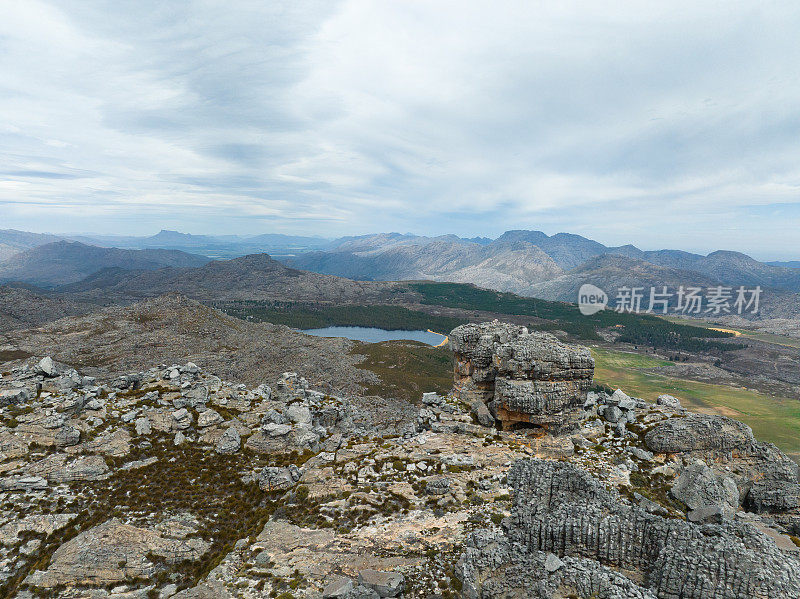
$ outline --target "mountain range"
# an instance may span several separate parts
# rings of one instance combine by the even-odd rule
[[[545,299],[573,302],[582,283],[593,283],[613,297],[618,287],[667,287],[760,286],[765,290],[763,307],[774,317],[793,318],[800,315],[800,270],[788,262],[777,265],[760,262],[742,253],[722,250],[705,255],[678,250],[644,251],[632,245],[608,246],[576,234],[561,233],[550,236],[540,231],[510,230],[496,239],[480,238],[466,239],[451,235],[428,237],[392,232],[341,238],[337,240],[270,234],[251,237],[191,235],[167,230],[150,237],[83,237],[83,242],[50,239],[54,236],[5,230],[0,232],[0,247],[13,248],[11,256],[0,262],[0,282],[15,282],[73,294],[89,301],[151,297],[168,292],[179,292],[198,299],[320,299],[335,300],[381,296],[389,287],[369,284],[378,281],[431,280],[463,283]],[[240,257],[236,253],[263,246],[294,245],[294,252],[274,254],[280,263],[257,249]],[[112,242],[137,246],[141,249],[106,247],[86,243],[93,240],[96,244]],[[233,256],[230,260],[209,258],[214,252]],[[196,250],[189,253],[177,247]]]
[[[47,288],[53,287],[79,281],[103,269],[116,267],[128,270],[148,270],[166,267],[198,267],[210,262],[209,258],[176,250],[160,249],[135,250],[115,248],[107,248],[75,242],[60,240],[35,247],[13,255],[6,260],[0,263],[0,282],[20,282]]]

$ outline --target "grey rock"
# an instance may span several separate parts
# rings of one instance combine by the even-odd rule
[[[380,599],[380,595],[373,589],[363,585],[357,585],[342,596],[345,599]]]
[[[552,553],[548,553],[545,562],[544,566],[548,573],[553,573],[565,565],[556,555]]]
[[[174,429],[179,431],[188,429],[191,425],[193,421],[193,416],[186,408],[182,408],[172,413],[172,425]]]
[[[292,404],[286,408],[286,415],[291,422],[298,424],[306,424],[310,425],[312,422],[312,416],[310,410],[305,406],[298,404]]]
[[[607,421],[611,423],[617,423],[624,419],[624,415],[622,410],[619,407],[612,405],[606,406],[602,413],[603,418]]]
[[[219,413],[212,409],[207,409],[198,415],[197,424],[198,428],[204,428],[222,423],[224,419]]]
[[[141,417],[136,419],[135,424],[135,430],[137,435],[148,435],[152,432],[150,420],[146,417]]]
[[[658,515],[627,503],[614,491],[609,491],[597,480],[572,464],[538,460],[524,460],[514,463],[507,479],[514,490],[514,504],[504,532],[477,531],[470,538],[456,570],[463,583],[465,596],[476,599],[522,596],[555,599],[559,588],[575,589],[578,596],[627,597],[680,599],[741,599],[753,597],[800,597],[800,563],[787,558],[770,539],[751,525],[736,521],[703,525]],[[546,551],[558,555],[565,565],[548,578],[545,574]],[[628,573],[643,586],[624,576],[622,572]]]
[[[65,425],[57,430],[54,436],[55,445],[59,447],[65,447],[77,445],[80,442],[81,434],[80,430],[70,425]]]
[[[342,576],[337,576],[328,582],[323,589],[322,594],[323,599],[338,599],[344,596],[354,588],[353,582],[350,578]]]
[[[8,476],[0,479],[0,490],[7,491],[19,491],[42,490],[47,488],[47,481],[45,478],[38,476]]]
[[[44,376],[54,378],[59,375],[59,371],[51,357],[47,356],[38,362],[36,366],[36,372]]]
[[[443,399],[438,393],[434,392],[425,392],[422,396],[422,403],[425,405],[439,405],[443,403]]]
[[[471,403],[471,411],[480,425],[487,427],[495,427],[495,421],[494,417],[484,402],[477,399]]]
[[[682,406],[679,399],[667,394],[663,394],[658,396],[656,400],[657,405],[664,406],[676,410],[682,410]]]
[[[217,453],[225,455],[231,455],[239,451],[241,447],[241,438],[240,434],[236,428],[230,427],[223,433],[218,442],[215,449]]]
[[[692,511],[701,511],[689,516],[692,521],[701,522],[704,514],[709,514],[711,519],[717,521],[730,518],[734,515],[739,503],[739,493],[736,485],[732,478],[717,474],[702,461],[697,461],[685,467],[673,485],[670,491],[671,495],[682,502]]]
[[[180,446],[181,445],[187,441],[187,439],[183,432],[179,430],[175,435],[173,440],[173,444],[176,446]]]
[[[26,388],[17,388],[15,389],[8,389],[0,390],[0,407],[10,405],[18,405],[26,403],[30,398],[30,394]]]
[[[405,583],[404,577],[401,573],[380,571],[370,569],[360,570],[358,581],[360,585],[373,589],[381,598],[400,596],[403,591]]]
[[[485,402],[497,420],[501,421],[504,428],[512,428],[521,423],[537,425],[556,433],[572,431],[578,427],[582,408],[593,377],[594,363],[588,348],[564,344],[552,335],[545,333],[531,333],[524,327],[494,321],[489,323],[461,325],[452,331],[449,338],[455,361],[454,376],[455,390],[460,399],[469,404],[476,400]]]
[[[653,453],[650,452],[638,447],[629,447],[628,452],[635,457],[641,460],[649,462],[653,461],[654,457]]]
[[[692,414],[685,417],[670,418],[658,424],[645,435],[645,442],[649,449],[656,453],[678,453],[702,450],[716,450],[729,451],[743,449],[754,443],[752,430],[745,424],[726,417],[697,414]]]
[[[452,484],[450,479],[446,477],[439,477],[426,481],[425,491],[428,495],[442,495],[446,494],[450,491]]]
[[[262,427],[264,432],[270,437],[281,437],[289,434],[293,429],[292,425],[284,424],[278,424],[270,423]]]
[[[273,424],[287,424],[287,418],[275,409],[271,409],[266,412],[262,418],[261,423],[262,425]]]
[[[287,490],[293,487],[300,478],[301,472],[296,466],[292,467],[266,467],[261,470],[257,476],[257,481],[261,489],[265,491]]]

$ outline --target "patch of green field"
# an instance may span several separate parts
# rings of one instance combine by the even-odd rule
[[[720,325],[694,319],[677,317],[665,316],[664,319],[676,324],[687,325],[707,329],[719,328],[738,332],[744,337],[762,341],[768,343],[790,347],[800,348],[800,339],[786,336],[748,330],[748,329],[730,327],[726,325]]]
[[[722,414],[742,421],[750,426],[759,440],[772,442],[796,459],[800,456],[800,401],[762,394],[752,390],[688,380],[665,376],[642,370],[670,364],[668,362],[639,355],[598,348],[591,348],[596,362],[594,382],[623,390],[627,393],[653,402],[663,392],[677,397],[687,409],[697,412]]]
[[[382,381],[378,384],[369,386],[366,391],[372,395],[402,399],[416,404],[420,402],[422,393],[432,391],[447,395],[453,385],[453,364],[449,347],[435,347],[412,341],[388,341],[379,343],[358,343],[351,353],[366,356],[365,360],[357,366],[375,373]]]

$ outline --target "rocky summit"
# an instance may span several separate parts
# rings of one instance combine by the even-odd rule
[[[485,402],[491,412],[505,429],[522,426],[535,426],[554,432],[567,432],[578,426],[582,407],[593,378],[594,362],[588,349],[564,344],[548,333],[529,332],[527,328],[494,321],[489,323],[463,325],[455,329],[449,338],[455,357],[455,387],[460,398],[470,403]]]
[[[221,377],[193,362],[155,364],[145,370],[90,376],[47,356],[28,357],[0,368],[0,597],[159,599],[441,598],[776,599],[800,596],[800,483],[797,465],[773,445],[759,442],[747,425],[719,416],[686,413],[678,398],[664,395],[652,404],[618,390],[611,394],[592,388],[593,363],[589,351],[516,326],[496,322],[456,328],[450,336],[455,360],[455,387],[449,394],[425,393],[417,404],[391,412],[404,415],[400,422],[385,418],[389,399],[359,397],[317,389],[300,373],[288,372],[253,385]]]

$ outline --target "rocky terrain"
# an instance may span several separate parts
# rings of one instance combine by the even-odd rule
[[[0,355],[50,355],[56,360],[70,364],[87,374],[100,377],[114,377],[154,362],[177,360],[202,363],[219,375],[249,384],[271,379],[294,365],[303,364],[305,376],[318,387],[342,392],[360,390],[360,385],[374,381],[370,372],[354,368],[360,359],[350,353],[354,344],[343,338],[327,339],[305,335],[283,326],[248,322],[232,317],[183,296],[170,294],[126,306],[105,308],[80,317],[66,318],[31,328],[12,330],[0,335]]]
[[[303,376],[289,372],[269,377],[250,376],[249,385],[195,361],[150,360],[150,368],[92,376],[42,354],[0,365],[0,597],[225,598],[539,597],[556,598],[780,598],[800,595],[800,488],[797,465],[773,446],[756,441],[748,427],[728,418],[686,413],[676,398],[663,394],[654,405],[617,391],[612,395],[588,390],[593,365],[582,350],[498,321],[454,332],[460,343],[458,357],[473,356],[469,373],[481,368],[474,355],[487,356],[495,387],[485,404],[464,381],[465,361],[456,359],[453,391],[445,396],[426,392],[419,406],[319,389]],[[504,426],[498,419],[506,394],[500,380],[518,382],[516,411],[547,422],[561,422],[562,405],[574,406],[576,418],[562,428]],[[382,417],[394,409],[401,420]]]
[[[0,334],[16,329],[21,329],[38,326],[52,321],[71,316],[83,315],[98,309],[95,305],[77,301],[61,296],[44,295],[27,289],[4,286],[0,286]]]

